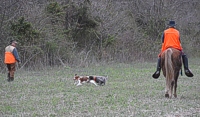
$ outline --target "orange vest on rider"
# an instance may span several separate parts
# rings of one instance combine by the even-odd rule
[[[178,50],[182,51],[182,47],[180,42],[180,38],[179,31],[174,28],[168,28],[170,29],[166,29],[164,32],[164,43],[163,41],[162,46],[161,53],[166,50],[166,49],[171,47],[172,48],[178,49]]]
[[[13,51],[15,47],[11,46],[7,46],[5,49],[5,56],[4,63],[7,64],[11,64],[16,62],[16,60],[12,52],[13,52]]]

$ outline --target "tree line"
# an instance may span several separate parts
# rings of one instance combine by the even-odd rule
[[[4,62],[4,49],[11,39],[16,39],[19,43],[17,47],[22,61],[22,67],[27,68],[36,68],[50,66],[87,66],[90,64],[116,62],[124,62],[128,63],[137,60],[147,60],[149,61],[156,60],[157,55],[160,51],[161,45],[161,34],[167,27],[168,20],[175,20],[178,28],[181,34],[181,40],[184,51],[192,57],[199,57],[200,54],[199,49],[200,42],[199,38],[200,34],[200,4],[198,0],[158,0],[93,0],[14,0],[1,0],[0,9],[0,34],[1,44],[0,42],[1,55],[0,59],[1,69],[5,69]]]

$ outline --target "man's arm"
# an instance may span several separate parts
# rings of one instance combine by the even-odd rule
[[[14,48],[12,53],[13,53],[14,56],[17,61],[17,62],[21,62],[20,58],[19,57],[18,52],[16,48]]]
[[[164,33],[163,33],[161,38],[162,42],[162,45],[161,52],[165,49],[163,48],[164,40]]]

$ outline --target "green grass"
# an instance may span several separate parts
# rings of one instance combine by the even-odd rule
[[[16,72],[14,82],[6,82],[6,74],[0,74],[0,116],[6,117],[9,116],[19,117],[23,116],[28,117],[41,117],[45,116],[52,117],[59,117],[64,116],[70,117],[81,116],[114,117],[112,116],[125,117],[150,117],[148,116],[157,117],[173,117],[192,116],[196,117],[200,116],[200,81],[198,76],[200,76],[200,64],[197,58],[190,61],[190,67],[195,75],[192,79],[184,75],[179,77],[177,93],[178,97],[176,98],[168,99],[164,97],[165,81],[162,73],[159,79],[155,80],[151,76],[155,71],[156,63],[139,62],[131,64],[117,64],[107,65],[91,66],[87,68],[46,68],[45,70],[31,71],[20,70]],[[92,84],[87,84],[77,87],[73,83],[73,77],[75,73],[82,75],[108,75],[108,80],[106,85],[97,87]]]

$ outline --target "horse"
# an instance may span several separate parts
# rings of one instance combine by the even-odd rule
[[[174,87],[174,96],[176,99],[177,95],[176,91],[177,89],[177,83],[179,75],[179,73],[181,69],[182,66],[181,51],[178,50],[173,48],[169,48],[165,50],[161,55],[161,66],[163,73],[164,76],[166,81],[165,93],[165,97],[168,98],[172,98],[173,89]]]

